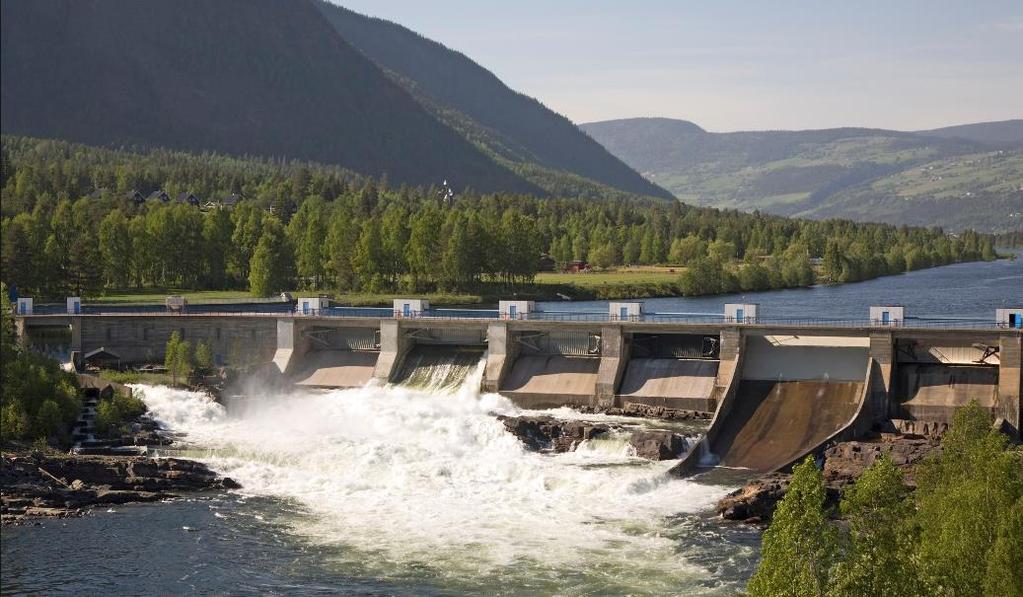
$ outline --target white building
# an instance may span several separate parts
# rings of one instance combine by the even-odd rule
[[[903,326],[905,307],[897,305],[891,305],[889,306],[874,306],[870,307],[870,324],[874,326]]]
[[[756,323],[758,315],[758,304],[733,304],[729,303],[724,305],[724,317],[726,322],[733,323]]]
[[[642,319],[643,311],[643,303],[637,302],[609,302],[609,313],[611,321],[637,321]]]
[[[422,316],[425,312],[429,310],[429,301],[425,299],[394,299],[393,304],[395,318],[416,318]]]
[[[503,300],[499,302],[499,314],[501,319],[509,319],[513,320],[529,318],[529,314],[533,312],[535,308],[535,301]]]

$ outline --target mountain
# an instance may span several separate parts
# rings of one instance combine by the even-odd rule
[[[580,130],[568,119],[547,108],[537,100],[510,89],[492,73],[462,54],[393,22],[365,16],[326,1],[317,0],[317,6],[341,36],[388,72],[440,120],[462,133],[500,162],[542,187],[548,186],[547,179],[560,173],[565,173],[628,192],[670,199],[672,194],[648,181]]]
[[[835,217],[923,225],[940,225],[955,229],[970,226],[985,230],[1000,231],[1023,225],[1023,137],[1019,136],[1021,120],[960,126],[921,132],[858,128],[793,131],[709,132],[688,121],[659,118],[636,118],[584,124],[580,127],[625,162],[688,203],[811,218]]]
[[[932,130],[918,131],[917,134],[926,136],[963,139],[994,146],[1006,146],[1010,147],[1023,145],[1023,119],[1015,119],[1006,121],[988,122],[951,126]]]
[[[2,131],[8,133],[59,138],[95,144],[152,146],[301,159],[340,164],[370,175],[388,174],[392,180],[420,184],[439,183],[445,178],[482,189],[532,191],[536,188],[480,152],[464,138],[432,117],[407,93],[335,32],[310,2],[267,0],[30,0],[5,0],[2,4]]]

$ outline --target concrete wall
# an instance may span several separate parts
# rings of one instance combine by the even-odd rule
[[[388,383],[400,366],[401,362],[411,345],[398,320],[386,320],[380,320],[380,353],[374,369],[373,377],[383,383]]]
[[[230,365],[250,364],[271,361],[277,347],[277,320],[273,318],[262,318],[223,316],[211,317],[181,315],[156,317],[122,316],[79,316],[70,318],[72,331],[72,350],[78,350],[83,354],[102,347],[120,356],[123,363],[163,362],[165,345],[175,330],[194,346],[199,340],[208,343],[216,358]]]
[[[786,345],[772,345],[765,336],[750,336],[746,341],[746,353],[742,374],[743,379],[752,380],[786,381],[817,380],[827,379],[834,381],[862,381],[866,373],[868,348],[864,346]]]
[[[999,345],[1000,351],[1000,359],[998,389],[998,408],[1000,416],[1005,419],[1016,439],[1020,439],[1023,434],[1023,420],[1020,415],[1023,411],[1023,401],[1021,364],[1023,360],[1021,346],[1021,335],[1003,335],[1000,339]]]
[[[498,392],[503,381],[506,377],[520,350],[520,346],[508,328],[507,323],[491,323],[488,328],[488,347],[487,362],[481,388],[483,392]]]
[[[605,326],[601,332],[601,354],[595,389],[595,405],[601,407],[615,406],[615,396],[629,357],[629,344],[620,326]]]

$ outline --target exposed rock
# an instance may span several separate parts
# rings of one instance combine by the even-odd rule
[[[630,438],[630,444],[634,447],[637,456],[653,460],[666,460],[678,458],[688,447],[688,440],[681,435],[665,430],[635,431]]]
[[[652,406],[635,403],[627,403],[622,407],[607,407],[581,406],[577,409],[585,413],[599,413],[616,416],[630,416],[646,418],[655,418],[665,420],[708,420],[713,417],[713,413],[693,410],[676,409],[660,406]]]
[[[729,494],[718,502],[718,512],[725,520],[737,520],[752,523],[760,522],[769,519],[777,504],[785,494],[792,475],[780,473],[772,473],[753,480],[748,483],[744,487]]]
[[[100,504],[117,504],[155,501],[176,496],[173,492],[237,488],[238,484],[228,478],[219,477],[200,463],[186,460],[137,457],[45,455],[37,452],[30,454],[3,454],[0,472],[0,514],[5,524],[36,516],[72,516],[81,514],[89,507]]]
[[[502,421],[507,430],[519,438],[530,450],[560,453],[574,450],[581,442],[611,431],[613,427],[606,424],[569,420],[561,420],[546,416],[533,416],[515,417],[499,415],[498,420]]]
[[[838,443],[825,451],[823,475],[828,493],[828,505],[833,506],[840,501],[843,490],[857,480],[864,470],[883,454],[888,454],[904,474],[908,485],[915,486],[915,467],[927,456],[940,451],[940,443],[935,439],[916,436],[900,436],[886,434],[876,441],[851,441]],[[724,519],[755,523],[768,522],[775,508],[787,489],[791,475],[787,473],[772,473],[752,480],[742,488],[731,493],[719,501],[717,510]]]
[[[572,451],[584,440],[591,439],[610,432],[627,430],[622,425],[574,420],[563,420],[548,416],[523,416],[517,417],[500,415],[496,417],[503,422],[508,431],[520,438],[529,449],[537,451],[558,453]],[[629,440],[635,451],[637,456],[653,460],[664,460],[678,458],[689,446],[687,437],[667,430],[634,430]]]

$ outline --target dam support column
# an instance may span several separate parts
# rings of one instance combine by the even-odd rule
[[[308,352],[309,346],[308,340],[302,336],[302,322],[292,319],[278,319],[276,323],[277,331],[277,345],[273,360],[278,370],[282,374],[294,372],[303,355]]]
[[[724,417],[730,408],[742,376],[742,360],[745,338],[739,328],[735,327],[722,330],[720,334],[719,365],[714,389],[712,397],[715,401],[715,419]]]
[[[595,406],[605,408],[616,406],[616,395],[618,386],[628,361],[629,354],[629,347],[621,326],[607,326],[601,329],[601,352],[595,392]]]
[[[410,344],[402,329],[399,320],[383,319],[380,325],[380,353],[372,377],[383,383],[387,383],[395,373]]]
[[[892,384],[895,364],[894,353],[894,342],[891,332],[871,332],[869,340],[869,353],[871,370],[869,374],[869,393],[867,397],[871,418],[875,422],[882,422],[890,417]]]
[[[488,325],[488,353],[485,371],[481,390],[485,392],[496,393],[518,354],[519,346],[513,336],[513,332],[509,331],[507,323],[501,322]]]
[[[83,350],[83,321],[81,316],[70,317],[71,339],[70,351],[78,351],[80,354]]]
[[[1023,408],[1021,390],[1023,372],[1021,372],[1021,343],[1023,339],[1020,335],[1004,335],[1000,337],[999,356],[1000,363],[999,367],[998,406],[999,416],[1006,421],[1015,440],[1021,439],[1021,408]]]

